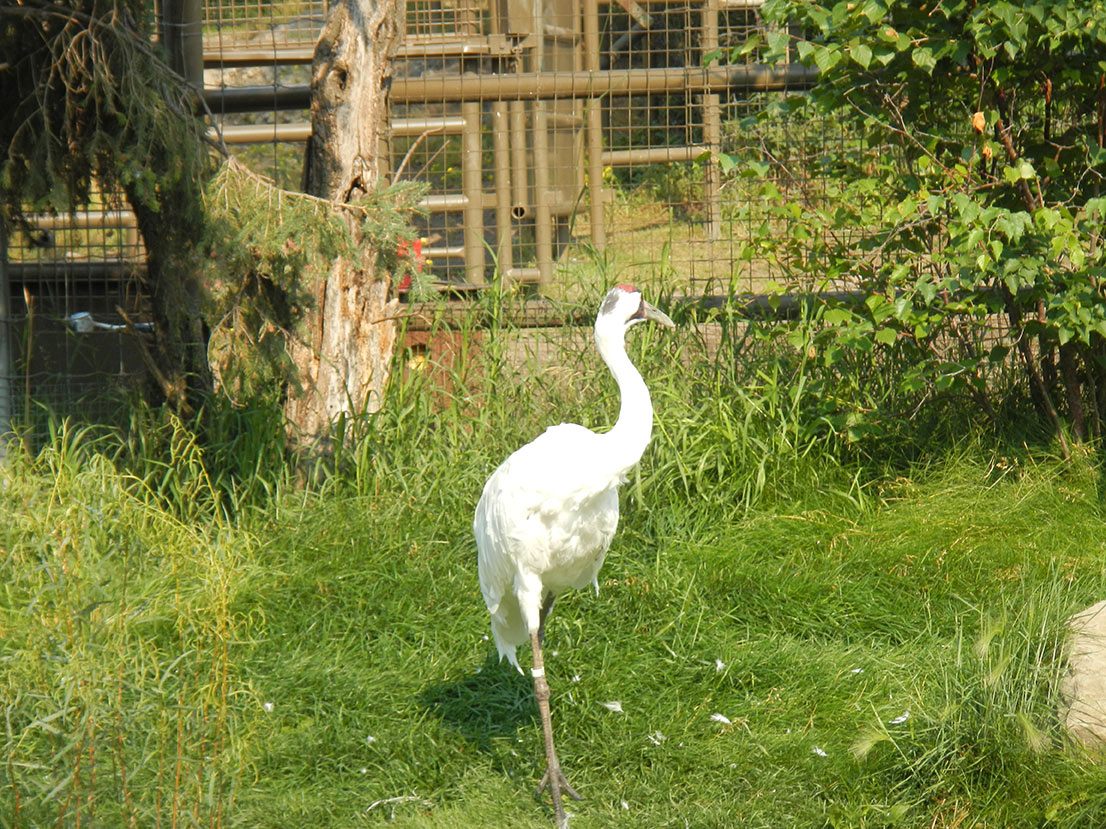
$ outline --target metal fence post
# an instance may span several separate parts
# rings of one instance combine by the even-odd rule
[[[714,241],[721,236],[721,172],[718,157],[721,147],[721,98],[717,92],[704,93],[701,99],[703,126],[703,140],[709,149],[710,157],[706,162],[704,196],[708,218],[709,238]],[[702,16],[702,44],[704,67],[717,64],[717,58],[707,62],[706,58],[719,49],[719,0],[704,0]]]
[[[0,218],[0,463],[5,459],[10,436],[13,431],[13,388],[14,376],[11,346],[11,296],[8,272],[7,239],[7,224]]]
[[[586,124],[591,241],[595,249],[602,250],[606,247],[604,211],[602,113],[602,97],[594,95],[587,101]],[[583,0],[583,19],[585,54],[585,70],[590,73],[598,73],[600,66],[600,45],[598,15],[598,0]]]

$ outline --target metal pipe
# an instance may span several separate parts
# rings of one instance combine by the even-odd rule
[[[602,157],[602,100],[598,95],[588,100],[586,117],[587,121],[586,135],[588,155],[589,201],[590,234],[593,246],[599,250],[605,249],[606,243],[604,205],[605,197],[603,179],[604,164]],[[584,0],[583,13],[585,56],[585,69],[590,73],[598,72],[600,64],[600,48],[597,0]]]
[[[483,210],[481,124],[481,103],[467,102],[461,105],[465,126],[462,135],[462,189],[466,198],[464,218],[465,273],[467,282],[476,285],[484,284],[485,279],[484,269],[485,265]]]
[[[522,282],[536,282],[541,280],[541,273],[538,268],[530,267],[516,267],[508,270],[507,275],[511,280]]]
[[[547,112],[547,121],[550,127],[554,129],[578,129],[584,125],[584,119],[578,114],[560,111]]]
[[[496,254],[499,274],[507,274],[513,266],[513,260],[511,202],[511,181],[508,104],[502,102],[495,102],[492,109],[494,174],[495,180]]]
[[[10,285],[8,277],[7,246],[7,223],[0,221],[0,464],[5,460],[10,435],[14,430],[13,418],[14,412],[14,402],[13,385],[15,381],[13,356],[11,346],[11,330]]]
[[[532,72],[492,76],[471,75],[394,79],[389,96],[393,102],[436,100],[446,101],[503,99],[514,100],[608,96],[682,91],[692,93],[733,90],[760,91],[797,88],[811,85],[818,75],[817,70],[793,63],[780,68],[757,64],[717,66],[708,68],[686,67],[625,69],[621,70],[570,72]]]
[[[13,277],[20,281],[37,280],[47,281],[60,279],[66,276],[88,280],[101,279],[107,281],[121,280],[136,272],[136,268],[144,268],[143,263],[132,260],[91,260],[77,261],[51,260],[39,261],[27,262],[9,262],[7,266],[9,278]]]
[[[204,84],[203,25],[203,0],[181,0],[181,32],[180,39],[183,62],[183,75],[188,82],[198,88],[202,88]]]
[[[433,260],[441,258],[463,258],[466,254],[466,249],[464,245],[452,246],[428,247],[424,248],[422,252],[425,260]]]
[[[549,206],[551,177],[549,147],[550,139],[548,113],[549,105],[544,101],[537,101],[532,104],[531,115],[532,152],[534,175],[533,200],[535,216],[535,257],[539,275],[539,284],[544,287],[552,283],[553,267],[553,217]],[[531,70],[545,74],[543,70],[552,69],[546,58],[546,45],[548,24],[546,6],[536,2],[533,6],[535,45],[531,53]]]
[[[199,94],[208,109],[217,114],[224,113],[266,112],[276,110],[309,110],[311,102],[311,87],[307,84],[293,86],[257,86],[230,88],[203,89]]]
[[[205,68],[211,68],[309,64],[313,62],[314,46],[309,47],[276,47],[268,49],[236,48],[231,47],[223,51],[205,52],[203,56],[203,64]]]
[[[227,125],[220,128],[223,141],[229,145],[284,142],[295,142],[306,141],[312,133],[312,127],[310,123],[301,123],[238,125]],[[220,132],[213,127],[209,131],[209,135],[214,138]]]
[[[28,223],[37,228],[100,228],[137,227],[134,213],[129,210],[88,210],[55,215],[42,213],[38,214],[30,214],[26,216]]]
[[[703,149],[710,154],[705,166],[704,199],[707,210],[708,237],[713,240],[719,238],[721,231],[721,170],[718,155],[721,149],[721,119],[720,115],[721,103],[720,96],[714,92],[702,95],[702,104],[704,140],[708,146]]]
[[[553,273],[553,215],[550,203],[550,162],[548,149],[549,139],[549,129],[545,102],[541,101],[533,103],[534,206],[535,218],[535,241],[537,265],[541,275],[540,283],[544,286],[551,284]]]
[[[717,310],[741,319],[784,320],[796,318],[806,308],[822,303],[835,304],[852,307],[862,304],[870,294],[863,291],[834,291],[820,293],[798,294],[743,294],[728,296],[687,296],[674,301],[674,306],[708,311]],[[552,328],[566,326],[591,326],[594,322],[594,311],[589,307],[571,306],[542,299],[522,301],[506,311],[511,324],[521,328]],[[403,317],[409,321],[408,330],[429,330],[431,326],[488,325],[488,318],[478,316],[474,321],[469,304],[442,305],[440,301],[408,304]]]
[[[613,167],[631,166],[637,164],[652,164],[694,161],[710,150],[707,145],[692,145],[654,148],[607,151],[601,154],[602,165]]]
[[[718,239],[721,233],[721,171],[718,156],[721,149],[721,98],[716,92],[709,92],[702,95],[701,104],[703,123],[703,139],[709,149],[710,154],[705,167],[704,198],[707,210],[708,236],[711,240]],[[719,43],[718,21],[719,11],[719,0],[706,0],[703,6],[702,19],[702,47],[704,60],[718,49]],[[717,59],[711,61],[711,66],[716,65]]]
[[[510,145],[512,200],[511,215],[516,220],[526,219],[530,213],[529,178],[527,159],[526,114],[527,103],[514,101],[509,104]]]
[[[755,65],[716,66],[704,69],[689,67],[546,73],[530,72],[502,75],[467,74],[458,76],[393,79],[390,93],[391,103],[420,103],[429,100],[444,102],[501,100],[516,101],[684,91],[689,93],[794,90],[809,88],[818,77],[818,71],[794,62],[781,68]],[[208,106],[215,112],[245,112],[310,108],[310,86],[248,87],[204,90],[201,94]]]
[[[420,208],[429,212],[440,212],[463,211],[474,204],[483,210],[494,206],[494,195],[481,192],[475,202],[470,201],[470,197],[462,193],[429,194],[417,203]]]
[[[428,117],[394,118],[390,120],[388,128],[392,136],[417,137],[428,132],[435,134],[461,134],[464,130],[466,122],[464,116],[443,116],[441,117]]]

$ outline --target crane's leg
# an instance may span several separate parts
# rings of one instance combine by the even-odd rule
[[[551,611],[555,600],[555,596],[551,592],[545,596],[540,612],[538,634],[538,641],[539,645],[544,645],[544,635],[546,619]]]
[[[531,634],[533,654],[533,673],[535,693],[542,722],[546,759],[546,771],[537,791],[539,795],[548,786],[552,798],[557,826],[563,829],[568,825],[562,802],[562,791],[576,800],[582,799],[567,782],[561,769],[554,746],[550,710],[550,689],[544,673],[544,665],[539,631],[535,631]],[[547,599],[546,606],[551,607],[552,601]]]

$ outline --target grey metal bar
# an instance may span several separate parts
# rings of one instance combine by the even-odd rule
[[[183,74],[187,81],[198,88],[202,88],[204,83],[203,28],[203,0],[181,0],[181,32],[180,39],[183,61]]]
[[[462,135],[462,189],[466,199],[464,214],[465,277],[468,282],[479,285],[485,282],[484,270],[485,262],[483,209],[481,131],[482,121],[481,104],[477,102],[466,102],[461,105],[465,125]]]
[[[119,280],[145,267],[144,263],[137,261],[118,260],[84,261],[47,260],[30,262],[7,262],[8,277],[19,281],[59,279],[63,276],[76,276],[83,279]]]
[[[309,110],[311,101],[311,89],[309,85],[297,85],[293,86],[260,86],[229,88],[205,89],[200,94],[207,107],[217,114],[226,113],[265,112],[276,110]]]
[[[496,237],[496,258],[500,274],[507,274],[513,266],[511,203],[510,141],[509,128],[508,105],[497,101],[493,106],[492,115],[494,155]]]
[[[311,136],[312,128],[311,123],[300,123],[239,125],[229,125],[221,127],[221,133],[223,140],[226,144],[240,144],[305,141]],[[215,137],[217,131],[213,127],[209,132],[210,137]]]
[[[600,157],[602,165],[614,167],[634,165],[694,161],[711,149],[706,145],[693,145],[691,146],[676,146],[642,149],[616,150],[603,152]]]
[[[602,158],[602,121],[601,98],[593,97],[588,101],[586,115],[587,122],[586,137],[588,151],[589,203],[590,235],[593,246],[601,251],[606,245],[604,203],[605,199],[603,177],[604,164]],[[583,7],[584,42],[585,50],[585,69],[592,73],[600,70],[600,47],[597,0],[584,0]]]
[[[743,294],[732,296],[691,296],[673,300],[674,309],[688,308],[703,311],[721,311],[746,320],[783,320],[796,318],[807,308],[820,303],[848,306],[862,306],[869,293],[861,291],[836,291],[804,294]],[[594,308],[581,306],[571,306],[543,299],[522,301],[506,310],[506,320],[521,328],[549,328],[567,326],[591,326],[594,322]],[[438,326],[471,325],[481,326],[487,321],[472,317],[472,305],[466,302],[446,303],[432,301],[407,305],[400,316],[408,321],[408,330],[428,330]]]
[[[708,145],[710,156],[705,166],[704,199],[707,209],[708,237],[713,240],[719,238],[721,231],[721,172],[718,157],[721,147],[721,98],[715,91],[702,94],[701,103],[703,126],[703,140]],[[702,50],[704,59],[719,48],[719,0],[705,0],[702,10]],[[716,65],[716,61],[712,61],[711,66]]]
[[[13,386],[15,381],[13,356],[11,346],[11,331],[10,284],[8,276],[7,247],[7,231],[6,222],[0,221],[0,462],[5,461],[10,434],[13,430],[14,401]]]
[[[465,128],[465,118],[461,116],[429,116],[425,117],[394,118],[389,121],[388,130],[392,136],[417,137],[425,133],[438,134],[462,134]]]
[[[521,101],[512,101],[509,106],[510,144],[512,198],[511,212],[514,219],[519,220],[528,217],[530,212],[529,179],[527,158],[526,103]]]
[[[818,71],[793,62],[782,68],[755,65],[727,66],[704,68],[673,68],[545,73],[526,72],[509,75],[470,75],[393,79],[389,99],[394,103],[417,103],[427,101],[476,101],[499,100],[518,101],[610,95],[685,91],[691,93],[734,91],[762,91],[809,88],[817,78]],[[267,86],[203,90],[203,100],[214,112],[244,112],[310,108],[310,86]]]

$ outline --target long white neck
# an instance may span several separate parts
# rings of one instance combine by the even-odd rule
[[[621,471],[627,471],[639,461],[651,438],[653,411],[649,392],[640,374],[630,360],[625,349],[624,332],[620,331],[607,334],[596,331],[596,342],[601,356],[611,372],[620,390],[621,401],[619,417],[615,425],[604,437],[609,448],[609,456]]]

